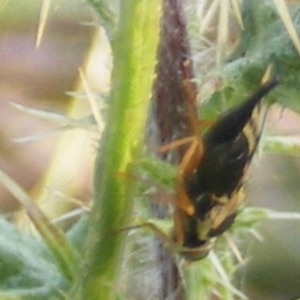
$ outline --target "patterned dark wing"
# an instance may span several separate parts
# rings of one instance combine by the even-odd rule
[[[260,89],[244,102],[226,112],[217,121],[206,133],[203,138],[204,148],[204,154],[192,177],[185,184],[187,193],[194,205],[196,212],[194,216],[185,220],[186,239],[184,247],[195,247],[207,242],[212,237],[222,234],[233,222],[243,199],[243,193],[244,177],[256,148],[261,134],[261,123],[260,100],[274,88],[277,84],[277,80],[274,79],[261,86]]]

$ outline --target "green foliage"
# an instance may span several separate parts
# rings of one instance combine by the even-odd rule
[[[144,175],[148,176],[151,181],[158,184],[162,188],[166,190],[174,192],[175,186],[174,188],[175,179],[178,169],[178,167],[173,166],[154,157],[147,157],[145,154],[144,157],[136,161],[138,168],[138,175],[144,176]]]
[[[296,50],[279,16],[273,0],[262,1],[256,0],[254,1],[243,1],[243,19],[245,28],[241,35],[239,45],[230,59],[220,68],[219,72],[224,81],[222,89],[213,95],[209,102],[201,107],[201,115],[205,119],[214,118],[216,113],[220,113],[229,107],[241,102],[257,89],[261,79],[268,66],[272,66],[272,76],[277,77],[280,84],[267,98],[269,103],[277,103],[298,113],[300,112],[299,89],[300,75],[299,71],[300,65],[299,55]],[[291,13],[295,29],[300,33],[300,21],[298,8],[294,8]]]
[[[35,206],[28,201],[23,205],[41,234],[43,241],[18,230],[6,221],[0,219],[0,298],[6,300],[73,299],[82,300],[114,299],[124,297],[118,289],[125,235],[120,234],[120,230],[130,226],[130,218],[137,192],[138,181],[125,176],[145,176],[167,192],[174,192],[174,184],[177,168],[145,156],[143,146],[145,128],[154,73],[156,51],[159,35],[159,19],[161,8],[161,0],[136,0],[120,1],[88,0],[96,10],[101,22],[108,34],[112,46],[114,62],[111,93],[109,97],[106,128],[97,155],[94,183],[95,188],[94,204],[91,212],[86,214],[67,235],[64,235],[38,213]],[[298,70],[300,66],[299,57],[278,16],[272,1],[256,1],[244,1],[244,14],[245,30],[241,37],[240,45],[232,57],[219,71],[224,81],[223,89],[213,95],[211,100],[200,109],[204,119],[215,119],[219,112],[241,101],[256,89],[267,67],[272,64],[274,76],[280,79],[280,86],[269,98],[269,103],[276,102],[295,111],[300,113],[300,105],[298,100],[300,76]],[[226,239],[222,236],[218,241],[214,250],[206,259],[191,265],[178,261],[184,276],[188,299],[208,299],[213,293],[224,299],[246,298],[230,284],[230,279],[236,268],[235,255],[230,251]],[[271,215],[265,210],[247,208],[240,213],[230,231],[233,236],[244,234]],[[281,153],[298,152],[299,146],[289,147],[280,142],[266,145],[266,150]],[[296,9],[293,13],[296,30],[300,29]],[[131,238],[130,250],[140,247],[133,243],[139,242]],[[142,215],[140,219],[156,222]],[[136,234],[136,239],[142,238],[142,234]],[[162,228],[167,226],[156,226]]]
[[[55,258],[44,243],[38,239],[18,230],[13,225],[2,219],[0,221],[0,270],[1,286],[0,299],[29,299],[33,300],[52,299],[64,299],[59,290],[65,289],[69,286],[69,282],[60,271]]]

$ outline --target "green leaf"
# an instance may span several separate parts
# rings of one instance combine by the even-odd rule
[[[236,104],[241,102],[257,89],[260,83],[262,77],[269,66],[272,66],[272,76],[279,78],[279,85],[267,97],[268,103],[277,103],[294,111],[300,114],[300,103],[299,99],[300,89],[300,72],[299,74],[300,62],[299,55],[296,50],[279,15],[275,6],[273,0],[254,0],[252,1],[243,1],[243,19],[245,27],[241,35],[239,45],[232,56],[221,68],[219,72],[223,80],[221,89],[213,95],[212,99],[205,105],[201,106],[201,115],[205,118],[215,118],[217,114]],[[291,17],[296,31],[300,33],[300,21],[298,9],[296,5],[295,8],[290,10]]]
[[[18,200],[25,210],[37,230],[41,235],[44,240],[56,258],[56,263],[60,268],[61,272],[66,278],[71,279],[74,275],[74,266],[76,262],[77,258],[76,254],[65,235],[57,228],[53,225],[50,221],[33,201],[32,201],[24,190],[6,174],[0,169],[0,183]]]
[[[54,257],[47,247],[40,241],[25,233],[18,230],[12,225],[4,220],[0,219],[0,291],[0,299],[8,300],[23,299],[37,300],[48,299],[62,299],[62,294],[59,290],[65,289],[69,283],[62,275]]]

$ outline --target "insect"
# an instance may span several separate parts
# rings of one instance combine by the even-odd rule
[[[238,213],[244,198],[243,189],[245,183],[247,171],[258,144],[262,131],[263,123],[261,109],[261,101],[278,83],[277,79],[272,79],[264,84],[245,101],[222,114],[219,118],[206,132],[202,138],[197,134],[192,137],[185,138],[160,148],[160,152],[164,152],[186,144],[190,144],[180,164],[176,179],[176,202],[173,215],[174,223],[171,238],[151,222],[129,227],[123,230],[147,227],[165,242],[166,246],[187,260],[192,261],[199,260],[208,255],[214,243],[215,238],[229,229]],[[195,119],[190,121],[194,125],[192,130],[196,130]]]
[[[174,227],[172,235],[172,239],[180,255],[188,260],[199,260],[208,254],[215,238],[225,232],[232,224],[237,214],[243,200],[243,188],[245,181],[245,176],[261,135],[261,121],[260,106],[261,99],[271,91],[278,83],[277,79],[272,79],[263,85],[245,101],[226,112],[207,130],[202,139],[198,138],[194,139],[182,160],[177,177],[177,188],[176,192],[178,204],[174,212]]]

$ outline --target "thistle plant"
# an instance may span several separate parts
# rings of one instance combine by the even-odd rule
[[[90,117],[79,119],[13,104],[18,109],[34,117],[42,118],[65,125],[63,129],[78,128],[95,132],[100,136],[96,152],[93,199],[87,211],[82,210],[81,215],[69,231],[64,232],[48,219],[27,193],[1,170],[0,182],[18,199],[38,233],[29,235],[3,219],[0,223],[0,258],[2,263],[0,299],[24,299],[89,299],[247,299],[247,295],[234,284],[235,271],[244,263],[245,255],[239,250],[238,242],[248,237],[263,220],[283,218],[299,220],[299,214],[275,212],[267,209],[244,206],[230,229],[218,239],[208,256],[199,261],[191,263],[184,261],[172,247],[171,229],[173,225],[172,212],[175,206],[176,176],[184,150],[176,149],[171,153],[158,153],[159,147],[185,137],[187,133],[187,98],[183,96],[182,82],[189,80],[198,112],[194,112],[199,120],[216,120],[219,113],[239,103],[258,87],[264,74],[268,71],[279,80],[280,84],[277,90],[268,97],[268,105],[276,103],[299,114],[300,108],[298,97],[300,44],[297,34],[299,30],[298,5],[289,8],[283,0],[223,1],[203,1],[199,3],[187,3],[177,0],[136,0],[120,1],[90,0],[86,2],[93,7],[112,49],[113,70],[110,91],[106,100],[107,106],[104,115],[100,114],[96,96],[91,92],[83,70],[79,73],[92,110]],[[299,144],[269,136],[262,139],[262,151],[269,153],[296,153],[299,149]],[[37,38],[37,45],[41,43],[50,1],[44,1]],[[190,62],[183,69],[178,60],[184,57]],[[235,27],[234,36],[228,29]],[[102,118],[106,121],[103,131]]]

